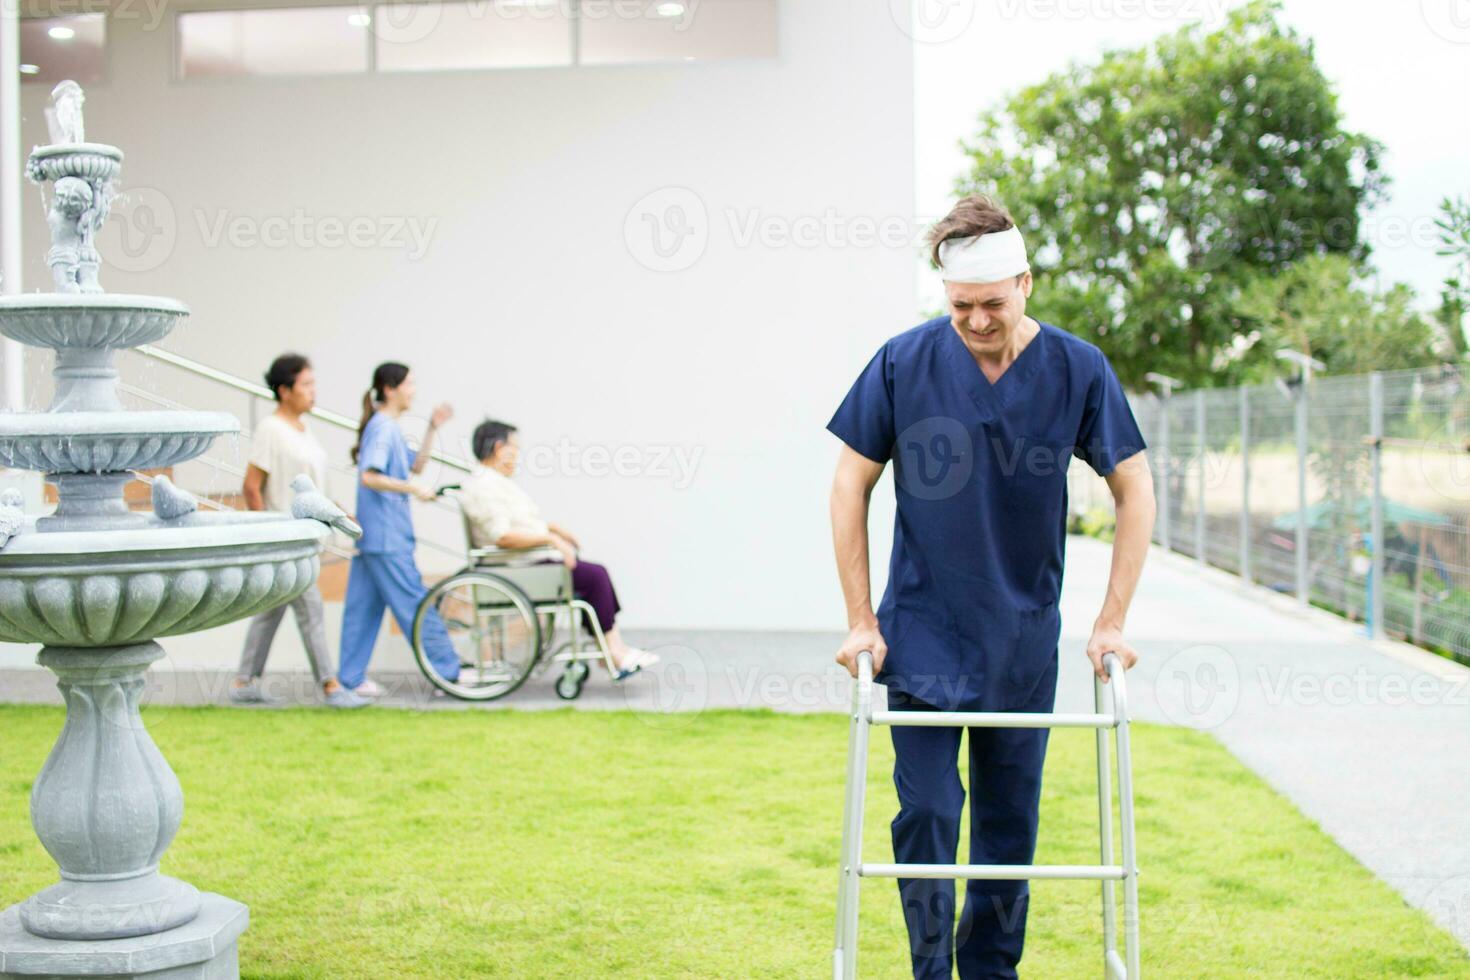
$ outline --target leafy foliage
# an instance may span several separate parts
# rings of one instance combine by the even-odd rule
[[[961,193],[991,192],[1011,208],[1029,239],[1040,284],[1035,312],[1096,342],[1107,352],[1125,383],[1139,385],[1147,371],[1163,371],[1191,384],[1232,382],[1249,369],[1250,360],[1229,356],[1261,323],[1239,307],[1244,292],[1298,260],[1332,253],[1361,261],[1369,251],[1360,238],[1359,214],[1380,198],[1386,180],[1379,173],[1380,144],[1343,128],[1335,94],[1316,64],[1311,43],[1277,22],[1278,4],[1257,0],[1232,11],[1222,29],[1206,34],[1197,26],[1163,37],[1145,49],[1108,52],[1096,65],[1077,65],[1023,90],[981,117],[978,134],[966,147],[972,169],[959,183]]]
[[[1442,328],[1454,347],[1457,357],[1463,357],[1470,348],[1464,331],[1466,314],[1470,309],[1470,200],[1463,198],[1453,200],[1447,197],[1441,202],[1441,217],[1436,220],[1440,242],[1437,254],[1455,259],[1455,269],[1444,281],[1438,318]]]
[[[1362,279],[1355,264],[1346,257],[1334,254],[1305,258],[1272,277],[1259,278],[1245,286],[1236,308],[1243,318],[1260,326],[1246,339],[1252,345],[1244,351],[1241,368],[1249,380],[1267,380],[1280,370],[1270,359],[1274,351],[1288,347],[1300,350],[1324,362],[1329,374],[1353,374],[1427,366],[1456,355],[1438,325],[1414,309],[1414,291],[1399,283],[1380,293]]]

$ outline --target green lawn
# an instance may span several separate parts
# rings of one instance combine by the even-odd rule
[[[220,709],[149,709],[148,724],[185,785],[188,811],[164,871],[249,903],[254,921],[242,941],[243,975],[265,977],[820,977],[829,970],[846,730],[843,716],[784,716],[760,712],[709,712],[695,716],[582,713],[235,711]],[[1145,967],[1150,977],[1466,977],[1467,954],[1202,733],[1138,725],[1135,731]],[[60,709],[0,707],[5,750],[0,764],[0,906],[16,901],[53,881],[54,867],[32,834],[22,802],[62,722]],[[1037,883],[1023,972],[1031,978],[1100,976],[1097,886],[1082,882]],[[1061,730],[1053,733],[1039,859],[1051,863],[1095,862],[1093,733]],[[906,977],[905,945],[894,882],[864,883],[862,976]],[[888,739],[875,732],[866,840],[869,860],[892,860],[886,830],[894,809]]]

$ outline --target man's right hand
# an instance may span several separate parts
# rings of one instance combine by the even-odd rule
[[[577,552],[575,547],[559,535],[552,534],[552,546],[561,553],[564,564],[570,569],[575,568],[577,564]]]
[[[863,651],[871,651],[874,676],[878,675],[881,671],[887,650],[886,644],[876,624],[853,627],[835,657],[836,662],[842,665],[854,679],[858,676],[857,662],[858,654]]]

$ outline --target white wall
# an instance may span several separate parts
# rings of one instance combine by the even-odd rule
[[[172,20],[150,30],[146,17],[111,21],[109,81],[87,89],[88,138],[124,148],[124,184],[133,194],[104,235],[109,290],[180,296],[195,315],[164,347],[254,380],[279,350],[300,349],[317,361],[322,406],[354,414],[375,362],[393,357],[415,367],[423,413],[440,398],[457,407],[448,435],[459,449],[483,412],[520,424],[526,445],[637,446],[647,464],[661,445],[702,453],[692,484],[677,489],[669,477],[524,476],[546,513],[580,533],[588,556],[612,566],[630,625],[754,629],[840,628],[843,616],[830,556],[825,496],[837,442],[822,428],[855,374],[882,340],[916,322],[914,247],[872,244],[852,222],[911,218],[914,208],[912,43],[883,4],[820,0],[784,0],[780,14],[780,57],[774,61],[299,79],[171,80]],[[399,247],[319,247],[296,235],[284,248],[208,237],[219,221],[290,218],[299,211],[309,221],[363,218],[381,235],[400,217],[434,226],[426,253],[415,260]],[[709,213],[707,250],[683,271],[651,272],[636,214],[631,248],[624,221],[644,196],[670,186],[691,190]],[[783,227],[802,216],[828,220],[830,244],[737,241],[752,216]],[[26,197],[27,284],[45,282],[43,208]],[[26,143],[44,142],[44,86],[25,86]],[[881,589],[891,517],[886,502],[875,513],[875,577]],[[420,509],[421,534],[457,542],[453,523]],[[152,376],[196,407],[203,397],[163,371]],[[145,240],[146,204],[165,234]],[[138,256],[120,255],[125,232]],[[237,398],[216,406],[241,413]]]

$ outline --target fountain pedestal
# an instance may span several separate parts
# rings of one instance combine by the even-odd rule
[[[138,710],[146,669],[165,654],[152,641],[120,647],[87,649],[46,646],[37,661],[57,674],[67,707],[65,726],[32,789],[31,818],[38,837],[59,867],[62,881],[25,901],[20,910],[21,923],[36,936],[55,939],[105,940],[153,934],[183,925],[199,914],[200,898],[196,888],[158,873],[159,861],[178,830],[183,814],[183,794],[178,780],[145,729]]]
[[[237,941],[249,924],[249,910],[242,904],[215,894],[203,893],[199,914],[185,926],[150,936],[98,941],[59,940],[36,937],[22,926],[17,906],[0,913],[0,980],[52,980],[64,977],[87,977],[105,980],[236,980],[240,976]]]
[[[246,906],[217,895],[203,895],[191,885],[158,873],[159,861],[179,828],[184,808],[180,783],[145,729],[138,709],[147,668],[164,655],[157,643],[150,641],[115,647],[89,648],[45,646],[37,661],[57,674],[67,708],[65,725],[32,790],[31,820],[41,842],[59,866],[61,881],[0,915],[0,979],[74,976],[190,980],[231,980],[238,975],[237,939],[249,923]]]

